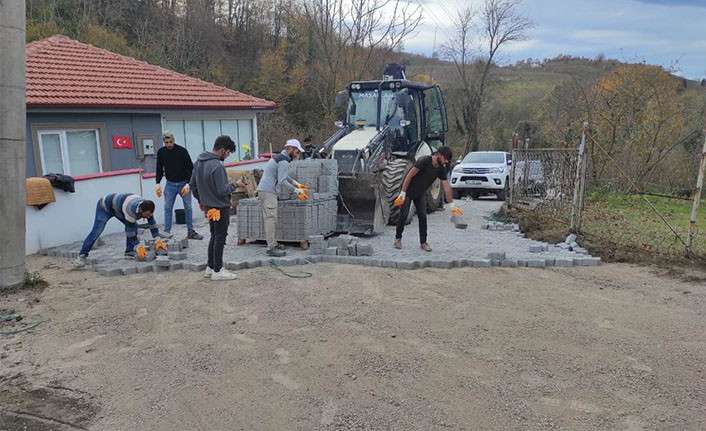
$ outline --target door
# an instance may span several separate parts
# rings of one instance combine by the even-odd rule
[[[424,91],[424,107],[425,131],[424,135],[426,141],[437,141],[444,142],[446,132],[448,131],[448,121],[443,96],[439,87],[435,86]]]

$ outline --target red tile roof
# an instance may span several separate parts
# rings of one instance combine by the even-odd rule
[[[209,109],[240,110],[244,109],[265,110],[275,109],[275,103],[213,84],[83,43],[64,36],[54,36],[27,44],[27,107],[127,108],[158,109]]]

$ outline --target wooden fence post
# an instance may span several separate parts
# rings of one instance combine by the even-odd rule
[[[570,230],[573,233],[579,233],[581,229],[584,202],[586,171],[585,167],[586,163],[586,140],[588,128],[588,123],[584,121],[582,136],[578,151],[578,155],[574,188],[572,203],[571,221]]]
[[[703,132],[704,136],[704,144],[702,149],[696,188],[694,195],[690,219],[686,251],[687,256],[691,255],[693,241],[696,235],[696,230],[697,216],[702,194],[704,180],[704,176],[706,169],[706,128]]]

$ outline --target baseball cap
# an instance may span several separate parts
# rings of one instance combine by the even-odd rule
[[[300,143],[299,140],[295,139],[290,139],[286,141],[285,147],[291,147],[295,148],[301,152],[305,152]]]

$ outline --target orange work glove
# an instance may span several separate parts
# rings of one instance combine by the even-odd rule
[[[297,197],[297,199],[303,202],[309,199],[308,191],[305,189],[296,189]]]
[[[406,192],[402,191],[401,191],[399,195],[394,201],[394,203],[393,203],[395,207],[402,207],[404,204],[406,197]]]
[[[184,197],[189,194],[190,190],[190,188],[189,184],[185,184],[181,189],[180,191],[180,195],[183,197]]]
[[[304,190],[308,192],[309,190],[309,189],[305,184],[294,181],[293,180],[293,184],[297,190],[298,189]]]
[[[141,261],[145,259],[147,255],[147,252],[145,247],[142,243],[135,248],[137,259]]]
[[[207,211],[206,215],[208,220],[211,221],[219,221],[221,217],[220,210],[216,208],[212,208]]]
[[[162,196],[162,189],[159,183],[155,187],[154,191],[156,196],[159,198],[163,197]]]
[[[155,241],[154,248],[155,252],[157,252],[162,251],[167,252],[167,247],[165,242],[160,239],[158,239]]]

